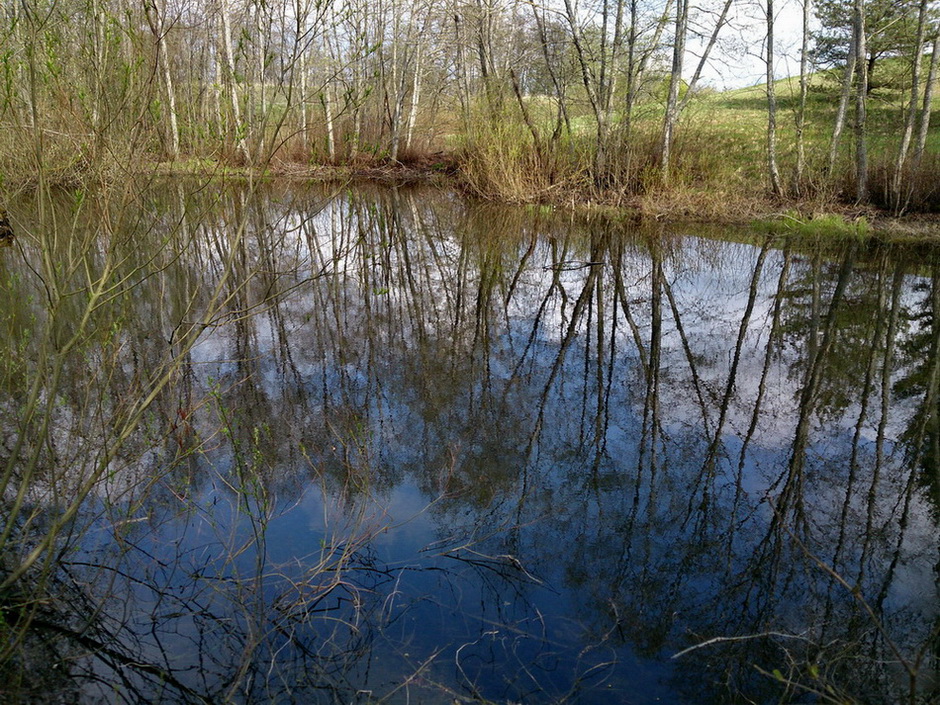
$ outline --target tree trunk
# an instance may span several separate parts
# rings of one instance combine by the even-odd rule
[[[482,81],[488,107],[492,116],[496,116],[502,97],[496,83],[497,79],[495,67],[493,42],[494,32],[494,20],[496,15],[493,0],[476,0],[478,14],[476,32],[476,43]]]
[[[470,97],[469,76],[465,48],[465,41],[462,31],[462,22],[460,13],[454,12],[454,23],[456,54],[455,59],[458,78],[458,92],[465,129],[469,125],[470,117]]]
[[[399,75],[404,72],[400,67],[399,57],[402,32],[400,24],[400,18],[393,5],[393,14],[394,18],[393,35],[391,42],[391,57],[390,66],[386,67],[383,60],[383,78],[384,100],[388,119],[390,133],[389,150],[389,156],[392,161],[397,160],[400,128],[400,121],[403,99],[401,93]],[[391,75],[390,80],[388,76],[389,70]]]
[[[352,134],[349,140],[348,151],[349,158],[353,159],[357,156],[361,142],[362,132],[364,98],[363,79],[366,50],[363,45],[357,43],[354,47],[355,55],[352,67],[352,81],[353,123]],[[364,35],[361,20],[357,18],[354,26],[358,43]]]
[[[229,99],[237,149],[241,154],[246,162],[250,163],[251,159],[244,138],[241,134],[242,129],[238,94],[231,34],[231,25],[228,4],[228,0],[219,0],[219,11],[221,26],[221,46],[224,64],[223,69],[224,86]]]
[[[321,99],[325,115],[328,157],[331,163],[336,163],[336,146],[335,131],[333,109],[333,103],[331,93],[332,87],[328,84],[322,87]]]
[[[858,72],[856,99],[856,115],[855,128],[856,148],[855,153],[856,197],[858,202],[864,202],[868,200],[868,166],[866,124],[867,111],[868,75],[865,61],[859,59],[855,64]],[[866,56],[866,33],[864,0],[854,0],[854,33],[856,37],[856,43],[857,55],[860,59]]]
[[[933,89],[937,77],[938,55],[940,51],[940,28],[935,27],[933,31],[935,32],[932,47],[932,52],[929,70],[924,93],[922,112],[921,110],[919,131],[914,154],[914,161],[915,165],[919,164],[923,155],[926,145],[930,123],[932,105]]]
[[[303,48],[300,48],[295,70],[298,76],[297,83],[297,88],[299,111],[299,118],[298,133],[300,138],[301,148],[306,156],[308,148],[308,129],[309,125],[308,112],[308,90],[307,77],[306,54]]]
[[[853,29],[848,57],[843,77],[841,93],[831,140],[827,174],[831,179],[833,175],[838,155],[838,150],[841,136],[844,129],[857,61],[857,36]]]
[[[422,58],[422,45],[419,38],[418,44],[415,50],[414,69],[411,90],[411,96],[410,105],[405,137],[405,145],[408,150],[413,149],[413,136],[419,105],[421,86]]]
[[[637,0],[630,0],[630,24],[627,41],[627,68],[626,105],[623,117],[623,136],[628,145],[632,136],[632,125],[633,109],[636,101],[637,85],[638,78],[636,74],[637,63],[637,41],[638,31],[637,20],[638,4]]]
[[[551,80],[555,93],[555,97],[558,103],[557,117],[555,127],[552,133],[552,143],[556,142],[561,137],[561,129],[563,125],[567,128],[569,136],[571,134],[570,121],[568,116],[565,91],[555,68],[555,62],[549,49],[548,40],[544,22],[534,1],[531,6],[539,36],[541,52],[545,62],[545,66]]]
[[[161,39],[158,48],[161,68],[167,93],[168,106],[167,107],[170,137],[170,148],[169,153],[170,157],[174,159],[179,156],[180,146],[175,92],[169,60],[165,42]]]
[[[891,194],[895,209],[900,210],[903,201],[901,193],[904,172],[916,122],[918,105],[920,98],[920,87],[922,56],[926,24],[927,6],[927,0],[920,0],[919,4],[917,28],[915,35],[912,60],[911,91],[905,118],[905,122],[896,162]]]
[[[606,152],[607,130],[606,116],[603,107],[602,86],[596,86],[593,76],[594,62],[589,49],[585,42],[580,29],[578,12],[570,0],[565,0],[566,19],[569,26],[582,81],[584,87],[596,121],[596,139],[594,161],[594,176],[596,184],[601,181],[606,170]]]
[[[688,9],[688,0],[677,0],[672,64],[661,141],[661,177],[664,185],[668,185],[671,177],[671,167],[674,133],[679,111],[679,95],[687,29]]]
[[[544,164],[543,159],[543,152],[541,144],[541,139],[537,128],[528,110],[523,97],[518,79],[514,69],[510,68],[510,77],[512,85],[524,122],[530,133],[533,139],[533,145],[540,165]]]
[[[616,90],[617,82],[617,69],[622,49],[623,39],[623,20],[624,0],[616,0],[614,23],[614,34],[608,51],[601,56],[601,64],[602,72],[600,78],[601,99],[605,125],[610,125],[612,120],[613,102],[613,96]],[[603,14],[604,36],[606,39],[609,12],[608,1],[605,0]]]
[[[776,127],[777,109],[774,79],[774,9],[773,0],[767,0],[766,7],[767,36],[766,41],[766,89],[768,112],[768,127],[767,136],[769,177],[773,194],[778,197],[782,195],[782,191],[776,153]]]
[[[638,52],[640,33],[638,27],[638,0],[631,0],[631,25],[628,40],[627,81],[626,110],[623,118],[625,139],[629,144],[632,132],[632,122],[633,112],[641,85],[654,48],[658,48],[661,37],[668,23],[669,17],[674,0],[667,0],[665,7],[657,23],[652,39],[644,49]]]
[[[266,64],[268,29],[265,25],[264,18],[265,9],[263,2],[258,2],[254,5],[256,54],[255,58],[257,75],[256,77],[257,85],[258,116],[253,122],[261,130],[257,138],[258,160],[262,161],[265,138],[265,126],[267,122],[267,103],[265,74]],[[254,86],[248,94],[253,98],[255,90]],[[250,105],[254,106],[254,100],[250,99]]]
[[[805,140],[804,136],[806,107],[808,94],[808,72],[811,7],[811,0],[802,0],[802,31],[800,55],[800,92],[799,103],[796,118],[796,138],[797,158],[794,181],[797,194],[801,194],[803,176],[805,169]]]
[[[93,2],[93,17],[95,38],[93,76],[94,94],[92,98],[93,128],[98,132],[102,122],[101,109],[104,98],[105,64],[105,27],[107,21],[102,1]]]
[[[300,141],[300,148],[306,158],[309,146],[308,134],[309,122],[308,106],[309,98],[307,55],[308,48],[307,39],[309,33],[308,22],[310,8],[308,0],[295,0],[294,7],[294,29],[295,35],[290,67],[291,86],[288,95],[296,89],[299,112],[297,129]]]
[[[176,99],[168,55],[165,42],[165,10],[158,7],[156,0],[144,1],[144,12],[156,45],[158,63],[167,95],[167,110],[169,146],[168,155],[175,160],[179,155],[179,134],[176,110]]]

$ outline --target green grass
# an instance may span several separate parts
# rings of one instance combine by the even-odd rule
[[[883,59],[877,66],[868,102],[867,130],[869,151],[874,159],[879,155],[894,155],[898,148],[910,91],[909,66],[899,59]],[[808,151],[827,155],[840,95],[841,71],[833,69],[809,75],[805,119],[804,139]],[[710,114],[716,123],[725,125],[727,129],[765,131],[767,119],[766,85],[762,83],[754,86],[703,96],[697,104],[697,112]],[[798,76],[776,80],[774,84],[778,107],[778,143],[784,154],[795,148],[800,88]],[[940,148],[940,127],[935,104],[927,148],[928,152]],[[847,124],[841,147],[845,153],[851,150],[854,104],[849,104]],[[936,98],[940,99],[940,81],[934,88]]]
[[[808,217],[792,211],[788,211],[771,218],[759,219],[753,223],[754,228],[776,235],[797,235],[805,237],[815,237],[820,236],[846,238],[862,238],[867,236],[872,232],[867,220],[863,217],[853,220],[847,220],[844,216],[837,214],[825,214]]]

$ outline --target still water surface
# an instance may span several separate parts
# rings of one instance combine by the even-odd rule
[[[819,702],[845,694],[869,702],[938,697],[938,388],[940,384],[940,253],[851,242],[819,242],[722,229],[638,226],[466,202],[452,193],[409,189],[327,191],[194,188],[177,184],[153,190],[131,210],[76,197],[47,207],[21,205],[16,246],[0,252],[0,276],[6,306],[2,401],[6,578],[40,545],[43,559],[3,588],[11,605],[28,592],[45,596],[5,661],[9,698],[54,702],[621,703]]]

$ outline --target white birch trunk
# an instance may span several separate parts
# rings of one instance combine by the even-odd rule
[[[331,163],[336,163],[336,145],[332,99],[332,88],[328,83],[323,89],[321,96],[325,113],[327,140],[328,156]]]
[[[153,35],[156,47],[158,64],[167,97],[167,109],[168,155],[173,159],[178,158],[180,148],[175,91],[166,43],[165,14],[165,6],[161,7],[157,0],[144,3],[144,9],[147,21]]]
[[[421,85],[422,61],[422,46],[419,41],[415,56],[410,106],[406,129],[405,142],[406,149],[413,149],[413,137],[419,105]]]
[[[857,37],[853,29],[848,59],[844,72],[839,102],[831,140],[827,173],[830,178],[833,174],[838,156],[838,149],[845,124],[855,71],[855,67],[858,62]]]
[[[678,0],[676,7],[675,32],[671,73],[661,141],[661,175],[663,184],[668,185],[671,179],[672,157],[672,151],[675,127],[678,119],[679,107],[679,93],[685,48],[688,13],[688,0]]]
[[[802,32],[800,54],[800,92],[799,103],[796,118],[796,137],[797,159],[795,174],[796,190],[801,189],[803,176],[805,169],[805,118],[808,93],[808,72],[811,7],[811,0],[802,0]]]
[[[773,0],[767,0],[766,7],[767,36],[766,41],[766,89],[768,112],[767,146],[768,152],[768,171],[773,194],[778,197],[782,195],[781,181],[777,161],[776,123],[777,111],[774,78],[774,10]]]
[[[918,20],[914,44],[914,53],[912,60],[911,88],[909,102],[906,113],[904,128],[895,165],[895,172],[893,178],[893,197],[895,201],[895,207],[899,209],[902,201],[901,194],[903,175],[914,132],[920,98],[922,54],[926,24],[927,6],[927,0],[920,0],[918,12]]]
[[[934,86],[937,78],[938,56],[940,52],[940,31],[934,28],[935,35],[933,42],[931,60],[923,100],[923,106],[921,112],[919,130],[914,153],[915,164],[919,164],[923,155],[926,145],[931,118],[932,102]]]
[[[223,61],[223,71],[224,85],[229,101],[236,141],[236,147],[246,161],[250,163],[250,154],[247,148],[242,131],[239,97],[236,83],[234,57],[231,35],[231,24],[228,4],[228,0],[219,0],[219,11],[221,27],[221,38]]]
[[[854,32],[856,36],[857,59],[856,64],[857,80],[855,133],[856,143],[855,166],[857,185],[856,197],[859,202],[865,202],[868,198],[868,167],[866,126],[867,116],[868,72],[865,59],[867,52],[864,0],[855,0],[854,7]]]

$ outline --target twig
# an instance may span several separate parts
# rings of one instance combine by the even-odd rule
[[[695,650],[717,643],[746,641],[756,639],[768,637],[777,637],[801,640],[811,642],[806,636],[802,635],[782,633],[782,632],[769,631],[760,633],[740,636],[722,637],[715,637],[695,645],[688,647],[670,657],[673,659],[677,659]]]

